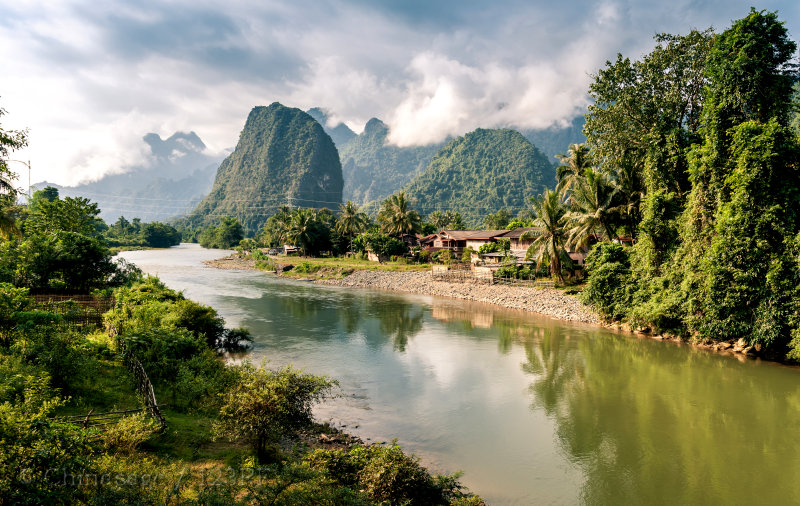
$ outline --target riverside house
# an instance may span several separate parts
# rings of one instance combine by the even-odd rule
[[[436,249],[452,249],[454,253],[459,254],[465,249],[470,247],[476,251],[483,245],[489,242],[493,242],[497,238],[509,231],[506,230],[444,230],[434,235],[432,243],[432,247]]]

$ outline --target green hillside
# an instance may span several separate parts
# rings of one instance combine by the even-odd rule
[[[519,132],[508,129],[478,129],[464,136],[452,140],[439,151],[426,169],[406,187],[407,195],[416,201],[416,208],[425,215],[437,210],[451,210],[460,212],[466,226],[479,226],[487,214],[503,209],[510,210],[514,214],[526,208],[527,198],[555,186],[555,165]]]
[[[234,152],[225,159],[220,166],[211,192],[186,219],[190,228],[202,227],[218,221],[221,216],[233,216],[238,218],[248,236],[259,232],[265,221],[283,205],[335,209],[341,201],[343,184],[341,166],[335,145],[319,123],[300,109],[286,107],[276,102],[267,107],[261,106],[253,108],[249,115]]]
[[[361,204],[371,201],[384,199],[407,184],[426,167],[435,154],[443,146],[439,144],[428,146],[403,148],[387,144],[388,126],[377,118],[373,118],[367,123],[363,132],[343,146],[339,147],[344,178],[343,198]]]

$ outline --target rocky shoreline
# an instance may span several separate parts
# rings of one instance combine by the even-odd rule
[[[430,271],[393,272],[383,271],[356,271],[346,277],[339,279],[318,279],[316,283],[335,286],[369,288],[424,295],[448,297],[492,304],[507,308],[516,309],[537,313],[568,321],[601,324],[601,319],[589,308],[583,304],[574,296],[568,295],[559,290],[547,288],[518,287],[483,283],[442,281],[434,279]]]

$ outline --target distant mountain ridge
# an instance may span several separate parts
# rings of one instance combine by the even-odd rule
[[[426,169],[405,187],[406,195],[415,201],[415,207],[425,216],[436,210],[460,212],[467,227],[480,227],[485,216],[505,208],[514,214],[527,208],[527,199],[555,186],[555,164],[550,162],[547,157],[518,131],[507,129],[478,129],[463,136],[452,140],[439,150]]]
[[[216,169],[222,157],[207,155],[206,146],[196,133],[192,132],[177,132],[165,139],[154,133],[148,133],[142,139],[150,148],[150,164],[132,167],[123,173],[107,175],[97,181],[71,186],[64,186],[43,182],[31,185],[36,189],[52,186],[58,188],[61,196],[84,197],[98,203],[101,210],[100,216],[107,222],[114,222],[121,214],[129,218],[138,217],[145,221],[162,221],[187,212],[210,191]]]
[[[283,206],[337,209],[341,202],[343,182],[338,152],[331,138],[313,117],[299,109],[286,107],[276,102],[267,107],[262,106],[254,107],[249,114],[235,150],[220,164],[211,192],[182,222],[194,228],[210,225],[223,216],[236,216],[249,236],[259,233],[266,219]]]
[[[357,134],[351,130],[348,126],[341,122],[331,127],[328,126],[329,118],[327,112],[323,109],[319,107],[315,107],[305,111],[318,122],[328,134],[334,142],[338,149],[340,149],[351,140],[355,138]]]

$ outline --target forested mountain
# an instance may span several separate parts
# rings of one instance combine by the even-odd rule
[[[375,200],[382,200],[403,187],[425,168],[443,144],[438,144],[427,146],[401,148],[387,144],[388,126],[378,119],[374,118],[367,123],[363,132],[344,146],[339,148],[344,179],[343,198],[361,204]]]
[[[307,113],[315,119],[324,129],[332,139],[338,150],[342,150],[343,146],[356,137],[356,133],[351,130],[348,126],[343,123],[339,123],[332,127],[328,127],[328,116],[324,109],[316,107],[308,110]]]
[[[57,187],[62,197],[84,197],[98,203],[101,210],[100,218],[113,223],[121,214],[129,218],[138,217],[145,221],[159,221],[182,214],[193,208],[211,189],[216,169],[222,159],[207,154],[205,145],[195,133],[177,132],[165,140],[155,133],[149,133],[142,138],[150,150],[149,164],[132,167],[124,173],[107,175],[100,180],[71,187],[44,182],[33,184],[34,191],[49,186]]]
[[[409,198],[416,200],[416,208],[426,215],[436,210],[445,211],[449,210],[461,213],[465,226],[478,226],[487,215],[503,208],[515,213],[527,208],[527,199],[555,186],[555,165],[549,162],[546,156],[517,131],[508,129],[478,129],[470,133],[452,140],[437,153],[427,168],[406,187],[406,193]]]
[[[331,138],[313,117],[299,109],[286,107],[276,102],[267,107],[261,106],[252,108],[235,149],[220,165],[211,192],[188,217],[178,222],[192,228],[203,227],[218,221],[221,216],[237,217],[249,236],[259,232],[264,222],[282,206],[321,208],[337,209],[342,197],[342,173],[338,153]]]

